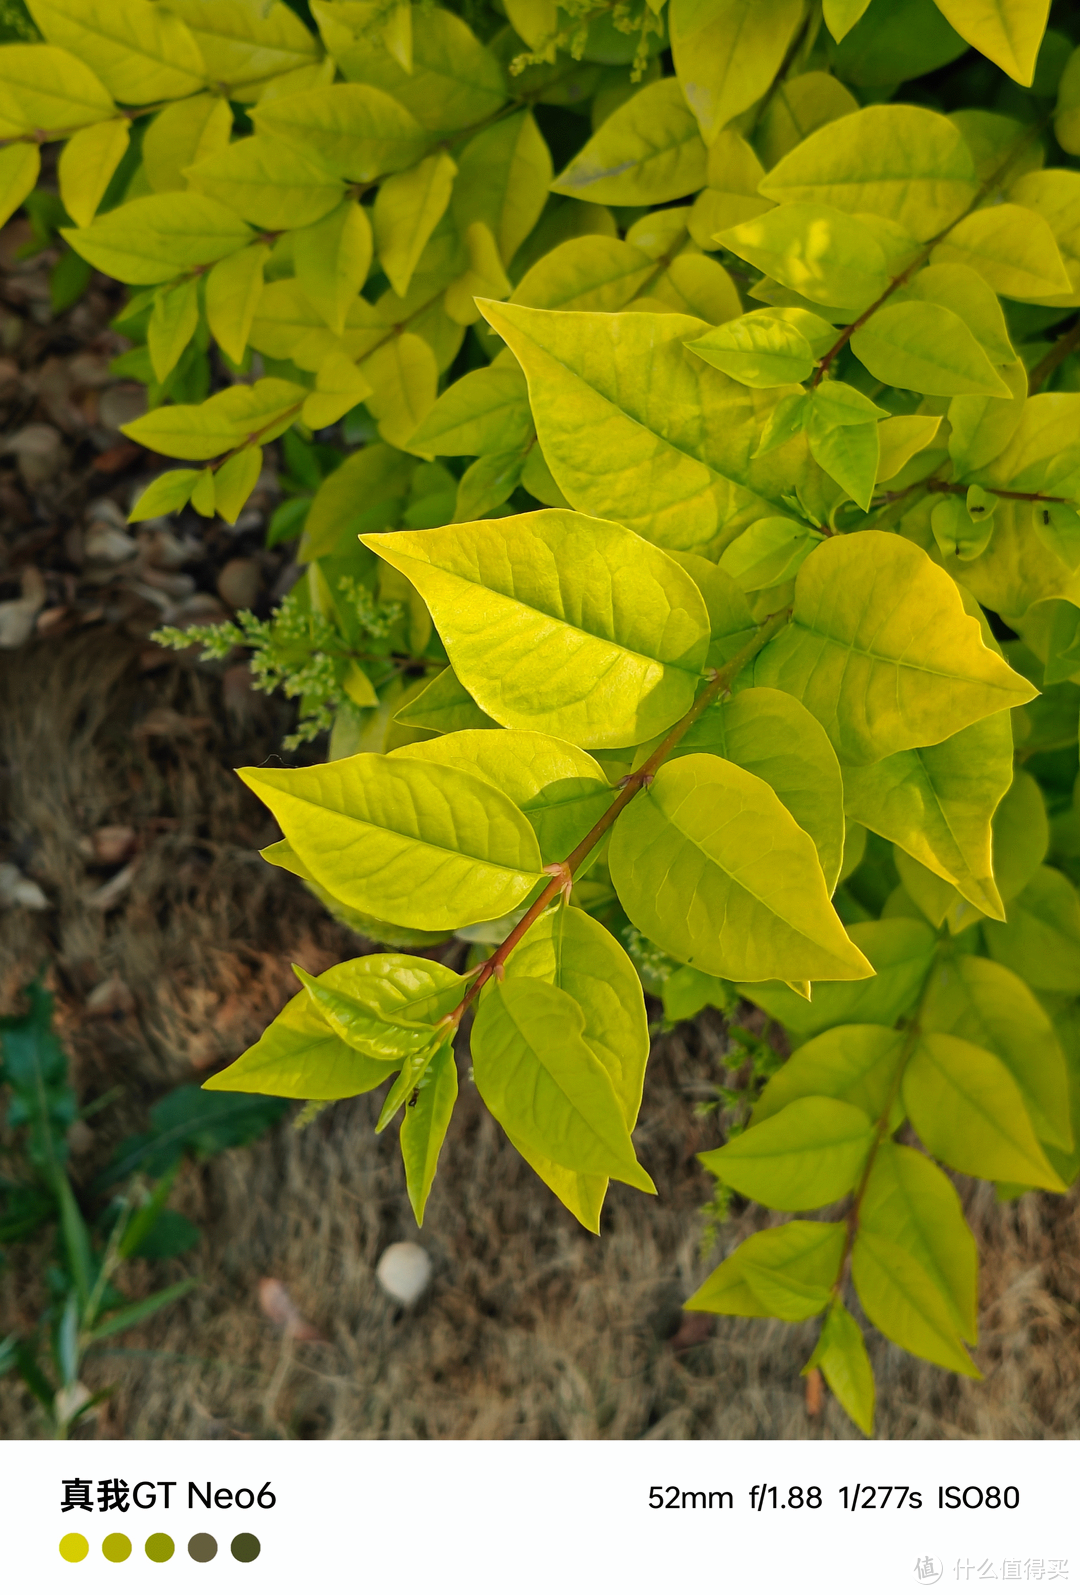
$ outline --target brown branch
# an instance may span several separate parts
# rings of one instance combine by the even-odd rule
[[[574,876],[622,812],[642,788],[650,784],[657,770],[704,711],[726,691],[745,667],[790,620],[790,608],[767,617],[750,641],[723,666],[713,672],[710,682],[685,715],[667,734],[642,766],[624,780],[614,801],[563,862],[548,868],[553,878],[501,945],[476,971],[476,977],[459,1004],[442,1023],[447,1030],[457,1028],[467,1009],[494,973],[500,979],[505,961],[558,894],[563,891],[568,895]]]
[[[1080,347],[1080,321],[1059,337],[1047,353],[1030,371],[1028,379],[1028,395],[1031,396],[1037,393],[1047,379],[1067,357]]]
[[[1073,500],[1061,497],[1056,497],[1035,492],[1026,492],[983,486],[982,490],[998,498],[1032,503],[1071,504]],[[966,496],[969,490],[969,485],[934,480],[930,479],[924,484],[929,492]]]

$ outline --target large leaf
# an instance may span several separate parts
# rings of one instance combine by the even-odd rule
[[[540,309],[612,312],[620,310],[657,274],[656,263],[651,256],[628,241],[615,238],[594,235],[566,240],[542,256],[527,272],[515,289],[512,303]]]
[[[698,119],[703,137],[709,144],[730,121],[760,98],[771,86],[783,62],[791,37],[801,20],[801,0],[698,0],[672,0],[669,16],[674,63],[685,98]]]
[[[787,1211],[814,1209],[841,1198],[855,1187],[873,1140],[873,1125],[864,1111],[850,1103],[821,1096],[809,1096],[787,1105],[771,1117],[744,1131],[718,1150],[699,1155],[706,1168],[740,1192],[764,1204]]]
[[[954,1326],[951,1307],[926,1269],[901,1245],[876,1233],[860,1231],[856,1238],[852,1258],[853,1279],[862,1306],[869,1320],[900,1347],[932,1362],[971,1377],[980,1377],[965,1349]]]
[[[921,1140],[932,1153],[957,1170],[982,1178],[1036,1185],[1049,1190],[1065,1189],[1040,1148],[1018,1086],[1002,1062],[990,1052],[958,1037],[932,1032],[922,1035],[905,1073],[903,1089],[904,1105]]]
[[[611,1080],[584,1040],[584,1017],[579,1004],[561,988],[533,977],[510,977],[487,988],[472,1033],[474,1077],[484,1103],[513,1136],[565,1168],[615,1178],[647,1192],[655,1191],[652,1181],[639,1164]]]
[[[402,296],[407,294],[413,273],[433,232],[447,209],[457,169],[453,159],[444,151],[438,151],[411,167],[387,178],[379,187],[374,204],[374,236],[379,259],[395,292]]]
[[[112,117],[117,113],[112,98],[98,77],[76,56],[64,49],[42,44],[5,44],[0,47],[0,127],[4,138],[39,130],[54,130],[65,133]]]
[[[1029,702],[1036,691],[982,641],[978,622],[967,614],[955,583],[908,540],[876,530],[828,539],[804,562],[796,581],[793,624],[765,647],[755,664],[755,681],[798,696],[823,723],[841,759],[853,765],[872,763],[898,750],[934,744],[995,711]]]
[[[721,531],[739,514],[739,528],[769,511],[758,494],[782,494],[797,485],[813,503],[820,503],[819,480],[802,439],[760,461],[753,458],[779,393],[750,390],[707,364],[682,345],[709,330],[704,322],[675,314],[559,312],[483,303],[483,314],[515,352],[527,376],[533,415],[543,453],[560,488],[577,508],[618,521],[665,548],[717,553],[734,534]]]
[[[823,1310],[833,1289],[843,1257],[847,1232],[845,1224],[798,1220],[751,1235],[707,1278],[686,1304],[688,1310],[747,1316],[778,1316],[799,1321]],[[765,1271],[786,1281],[793,1298],[789,1311],[776,1312],[776,1302],[766,1305],[755,1294],[748,1278],[747,1265],[760,1277]]]
[[[983,395],[1009,398],[1011,390],[992,365],[984,349],[959,315],[939,303],[909,301],[885,305],[851,336],[851,349],[873,375],[892,386],[935,395]]]
[[[295,852],[316,881],[347,904],[383,920],[424,930],[494,919],[514,908],[537,882],[542,861],[532,828],[514,804],[484,781],[457,769],[374,754],[360,754],[328,764],[292,770],[246,768],[239,775],[273,811]]]
[[[613,792],[600,767],[587,753],[565,741],[536,733],[505,730],[463,730],[433,740],[406,744],[389,755],[396,759],[413,759],[464,770],[497,787],[526,815],[535,830],[543,859],[559,862],[571,852],[613,800]]]
[[[661,768],[652,784],[625,809],[614,826],[609,852],[612,879],[628,917],[650,938],[682,962],[733,980],[860,980],[873,973],[872,967],[849,939],[833,909],[814,845],[765,781],[723,759],[698,752]]]
[[[885,254],[869,226],[835,207],[817,203],[788,203],[718,234],[717,242],[757,267],[760,271],[813,302],[825,306],[845,305],[860,312],[879,298],[889,282]]]
[[[917,240],[929,240],[958,218],[977,195],[974,159],[960,133],[946,117],[918,105],[872,105],[820,128],[797,146],[763,180],[760,192],[777,201],[801,201],[833,206],[851,213],[870,213],[896,222]]]
[[[765,688],[751,688],[708,708],[679,743],[679,753],[708,752],[728,760],[768,782],[796,822],[814,839],[828,891],[835,890],[844,847],[843,784],[836,756],[820,723],[793,697]]]
[[[1050,0],[936,0],[939,9],[961,36],[1022,85],[1031,85],[1050,7]]]
[[[938,1168],[919,1152],[886,1139],[877,1151],[859,1209],[859,1230],[891,1241],[915,1259],[929,1275],[949,1309],[957,1332],[972,1345],[977,1341],[977,1249],[954,1186]]]
[[[141,0],[53,0],[30,0],[30,12],[48,43],[63,47],[92,69],[116,100],[131,105],[182,98],[206,86],[208,72],[197,44],[184,22],[163,6]]]
[[[555,733],[583,747],[624,747],[668,728],[691,704],[710,638],[705,605],[692,581],[672,559],[623,528],[568,511],[546,510],[529,515],[462,524],[440,530],[361,539],[410,579],[425,598],[458,678],[484,711],[511,729]]]
[[[253,137],[242,139],[188,169],[187,174],[192,190],[217,200],[258,227],[273,230],[301,227],[316,222],[338,206],[344,195],[343,185],[324,165],[298,146],[269,134],[257,133]],[[270,103],[288,105],[290,99]]]
[[[991,819],[1012,779],[1012,735],[1008,714],[998,712],[935,745],[896,753],[874,764],[844,769],[845,806],[849,817],[895,843],[929,869],[950,882],[983,913],[999,919],[1005,914],[993,875],[991,848]]]
[[[248,1092],[277,1097],[327,1101],[342,1099],[376,1089],[396,1068],[395,1060],[372,1058],[349,1045],[332,1029],[306,990],[291,1000],[254,1045],[246,1050],[235,1062],[205,1082],[204,1090],[228,1092]]]
[[[934,249],[931,262],[964,264],[983,277],[995,292],[1017,299],[1042,298],[1071,294],[1072,284],[1048,222],[1037,212],[1018,204],[1004,203],[977,210],[960,221]]]
[[[990,956],[1007,966],[1037,990],[1080,995],[1080,901],[1073,883],[1058,870],[1040,865],[1027,886],[1009,905],[1007,923],[987,925],[985,931]]]
[[[525,380],[518,367],[498,365],[469,371],[439,397],[411,441],[411,447],[418,452],[435,455],[481,455],[506,451],[526,445],[533,434]]]
[[[507,265],[532,231],[544,207],[553,172],[550,154],[531,112],[526,109],[479,132],[458,155],[458,174],[453,188],[452,213],[462,233],[475,221],[483,221],[492,235],[503,263]]]
[[[396,100],[379,89],[360,84],[336,84],[329,87],[266,101],[252,115],[259,132],[274,135],[340,178],[365,183],[385,173],[411,166],[424,152],[428,142],[417,120]]]
[[[252,232],[227,205],[200,193],[146,195],[95,218],[88,228],[62,229],[62,234],[75,250],[99,270],[130,284],[149,284],[167,281],[182,271],[210,263],[239,250],[252,241]]]
[[[906,1043],[903,1033],[883,1025],[855,1024],[830,1029],[797,1049],[767,1084],[753,1110],[751,1124],[762,1123],[792,1103],[810,1096],[835,1098],[860,1108],[871,1120],[877,1121],[890,1109],[890,1128],[896,1128],[901,1114],[898,1105],[894,1108],[898,1072]]]
[[[707,151],[677,79],[667,78],[641,88],[608,117],[551,186],[554,192],[604,205],[655,205],[695,193],[705,183]]]
[[[275,78],[293,85],[297,80],[283,76],[318,66],[322,54],[318,41],[287,4],[251,5],[245,0],[169,0],[169,10],[184,20],[195,39],[211,79],[232,89],[230,97],[246,103],[260,94],[260,86]]]
[[[306,389],[279,378],[263,378],[251,385],[238,384],[218,392],[202,404],[164,406],[124,426],[125,435],[158,452],[185,459],[207,459],[242,446],[255,436],[264,442],[281,435],[299,412],[306,396]]]

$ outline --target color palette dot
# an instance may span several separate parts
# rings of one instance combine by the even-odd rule
[[[152,1562],[159,1563],[167,1562],[173,1556],[175,1548],[174,1542],[169,1535],[162,1533],[157,1533],[150,1536],[145,1543],[145,1553]]]
[[[76,1563],[81,1561],[87,1556],[89,1549],[89,1544],[84,1535],[77,1533],[69,1533],[63,1537],[59,1543],[59,1551],[62,1558],[69,1563]]]
[[[213,1536],[207,1533],[197,1533],[188,1541],[188,1555],[195,1561],[201,1563],[210,1562],[216,1556],[218,1548],[216,1540]]]
[[[261,1547],[259,1539],[251,1533],[240,1533],[231,1541],[231,1551],[234,1559],[242,1563],[250,1563],[257,1559],[260,1553]]]
[[[131,1541],[124,1533],[114,1533],[106,1536],[102,1544],[102,1552],[106,1559],[113,1563],[120,1563],[124,1561],[130,1556],[132,1548]]]

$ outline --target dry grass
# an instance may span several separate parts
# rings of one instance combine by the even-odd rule
[[[88,1363],[92,1381],[118,1387],[98,1424],[79,1432],[129,1437],[836,1438],[854,1433],[831,1400],[818,1420],[807,1418],[798,1371],[812,1343],[805,1326],[720,1320],[707,1341],[677,1356],[670,1343],[683,1300],[706,1270],[696,1253],[709,1182],[694,1157],[710,1136],[692,1109],[701,1082],[718,1079],[722,1035],[709,1020],[661,1040],[650,1069],[639,1146],[662,1192],[658,1201],[617,1188],[599,1241],[581,1231],[507,1146],[466,1080],[422,1238],[437,1267],[428,1297],[408,1314],[392,1307],[374,1283],[374,1263],[388,1242],[416,1237],[393,1139],[374,1137],[372,1104],[366,1098],[333,1108],[300,1133],[285,1126],[260,1143],[183,1172],[175,1200],[204,1230],[201,1251],[170,1265],[130,1264],[129,1287],[153,1288],[196,1267],[205,1283],[176,1309]],[[119,1084],[123,1094],[100,1116],[75,1168],[87,1178],[163,1090],[237,1054],[294,988],[290,959],[318,968],[357,949],[294,881],[262,865],[255,850],[273,834],[227,767],[273,753],[280,731],[276,709],[257,703],[224,720],[218,682],[180,666],[145,674],[136,646],[99,632],[3,660],[0,729],[8,851],[48,893],[51,911],[0,916],[0,1003],[48,957],[81,1101]],[[965,1196],[983,1249],[981,1385],[938,1372],[871,1337],[880,1390],[880,1435],[901,1438],[1080,1438],[1080,1205],[1075,1197],[1028,1197],[1007,1209],[974,1184]],[[131,884],[108,913],[87,903],[87,894],[116,872],[89,869],[77,842],[102,824],[131,824],[141,839]],[[280,1278],[327,1343],[284,1341],[257,1308],[259,1277]],[[41,1306],[36,1258],[25,1258],[0,1279],[0,1329],[31,1322]],[[0,1434],[37,1434],[29,1403],[9,1380],[0,1385]],[[131,994],[110,1013],[86,1004],[109,978]],[[723,1234],[725,1250],[764,1218],[750,1207]],[[185,719],[150,721],[171,731],[140,735],[149,715],[165,708]]]

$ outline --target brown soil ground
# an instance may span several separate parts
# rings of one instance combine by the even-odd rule
[[[421,1240],[435,1260],[434,1284],[415,1310],[394,1309],[374,1281],[374,1264],[388,1242],[416,1238],[393,1136],[376,1139],[370,1100],[339,1104],[298,1132],[287,1122],[257,1144],[184,1169],[173,1202],[203,1228],[201,1248],[176,1262],[131,1264],[123,1283],[133,1291],[155,1289],[195,1269],[203,1282],[184,1302],[91,1357],[87,1382],[116,1385],[107,1407],[80,1435],[138,1438],[850,1438],[854,1432],[831,1398],[818,1417],[807,1416],[799,1370],[812,1344],[807,1327],[730,1320],[681,1322],[681,1303],[713,1263],[698,1256],[709,1180],[693,1155],[716,1137],[693,1107],[723,1076],[723,1030],[710,1016],[658,1040],[648,1080],[638,1145],[661,1190],[659,1201],[616,1188],[599,1240],[582,1232],[507,1145],[466,1079]],[[161,1093],[237,1056],[295,988],[291,960],[316,970],[364,949],[293,881],[257,856],[274,831],[230,769],[276,753],[284,714],[231,680],[168,661],[133,638],[97,626],[0,655],[0,824],[8,833],[4,853],[44,890],[49,908],[0,910],[0,1011],[10,1011],[21,984],[47,960],[80,1101],[122,1088],[81,1144],[75,1175],[88,1181],[120,1137],[144,1127],[147,1108]],[[963,1193],[984,1254],[979,1384],[928,1368],[869,1334],[879,1386],[879,1435],[894,1438],[1080,1438],[1080,1199],[1030,1196],[1005,1209],[974,1184]],[[0,1284],[0,1331],[31,1325],[40,1309],[40,1256],[15,1251]],[[324,1341],[284,1339],[258,1307],[261,1278],[279,1279]],[[133,828],[137,847],[129,864],[87,862],[85,839],[106,824]],[[29,1400],[11,1379],[0,1383],[0,1434],[28,1438],[40,1433]],[[750,1206],[721,1232],[718,1256],[766,1217]]]

